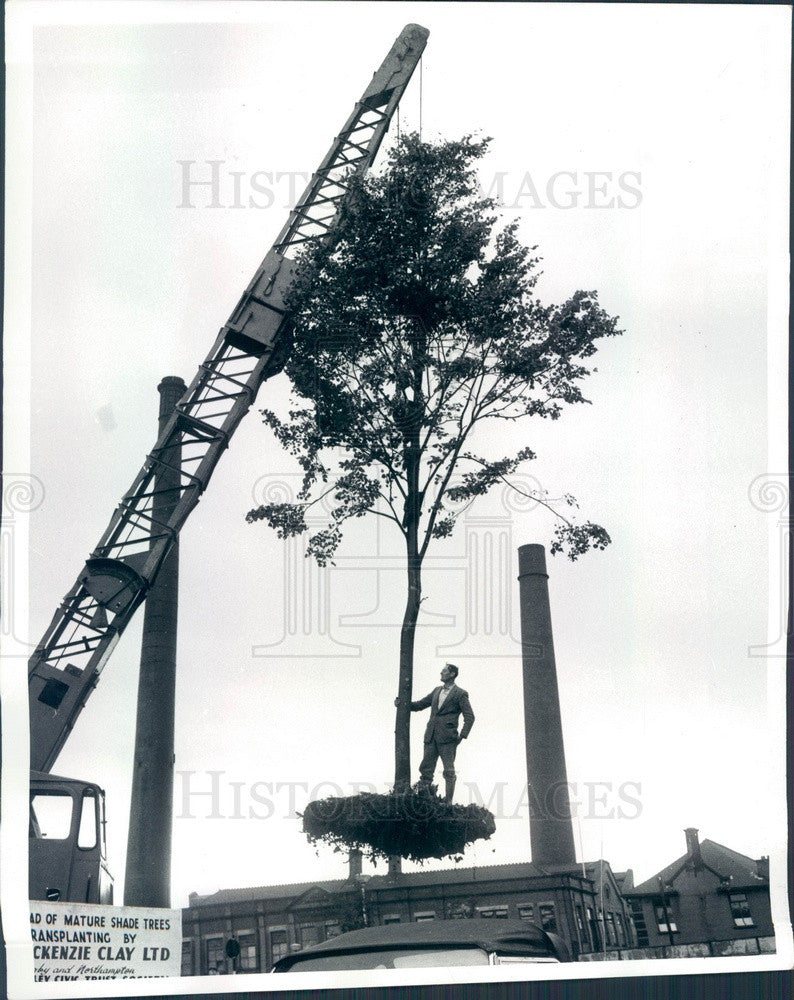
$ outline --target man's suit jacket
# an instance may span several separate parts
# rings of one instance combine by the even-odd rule
[[[440,709],[438,702],[442,686],[437,687],[426,697],[411,703],[411,711],[418,711],[430,707],[432,712],[424,735],[424,742],[429,743],[434,740],[440,744],[458,741],[458,717],[463,714],[464,724],[460,734],[461,738],[467,737],[473,725],[475,717],[471,708],[467,692],[453,684]]]

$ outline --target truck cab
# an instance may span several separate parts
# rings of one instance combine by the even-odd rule
[[[93,783],[32,771],[30,783],[29,841],[29,899],[111,904],[113,900],[113,880],[106,861],[104,791]]]

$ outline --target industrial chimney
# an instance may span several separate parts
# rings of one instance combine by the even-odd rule
[[[349,864],[349,869],[348,880],[353,880],[362,874],[362,863],[363,859],[362,850],[355,848],[350,850],[348,858]]]
[[[179,542],[175,542],[148,593],[145,606],[138,694],[133,779],[127,852],[124,897],[124,906],[170,907],[170,883],[173,795],[175,689],[178,594]],[[155,491],[152,501],[152,516],[157,521],[166,522],[179,496],[181,456],[181,444],[165,455],[155,478]],[[182,378],[168,375],[159,385],[159,428],[161,432],[186,388]]]
[[[527,778],[530,791],[530,834],[532,861],[539,865],[574,865],[576,861],[563,740],[544,548],[537,543],[519,547],[519,579]]]

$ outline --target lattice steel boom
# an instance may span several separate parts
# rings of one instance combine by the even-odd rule
[[[352,176],[369,168],[426,44],[428,30],[408,24],[397,39],[334,142],[279,235],[153,447],[75,583],[66,596],[29,663],[29,687],[32,769],[49,772],[95,684],[109,655],[146,594],[174,540],[208,484],[219,459],[239,423],[253,403],[261,383],[282,368],[288,348],[288,320],[284,302],[295,272],[294,251],[308,240],[322,239],[332,228]],[[178,486],[166,491],[165,515],[153,515],[157,469],[168,467],[181,448]]]

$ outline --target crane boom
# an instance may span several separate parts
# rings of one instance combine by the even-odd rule
[[[45,773],[51,769],[112,650],[140,604],[191,511],[196,506],[234,432],[253,403],[263,381],[282,369],[288,352],[288,319],[285,300],[295,274],[294,254],[305,242],[324,238],[333,227],[353,175],[363,173],[370,166],[426,44],[428,31],[411,23],[404,28],[348,118],[228,320],[118,506],[107,527],[29,661],[29,690],[32,768]],[[178,470],[178,484],[158,493],[155,477],[164,467]]]

